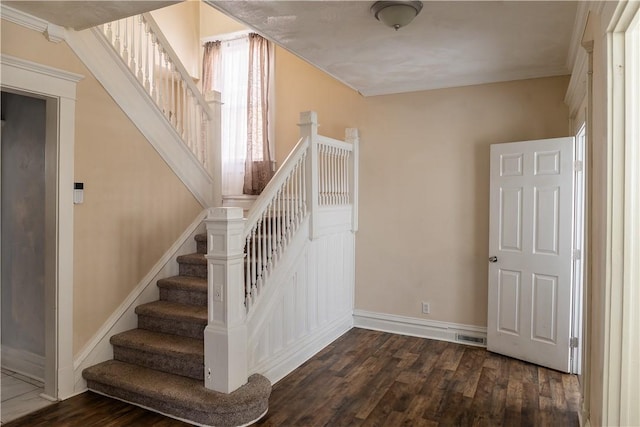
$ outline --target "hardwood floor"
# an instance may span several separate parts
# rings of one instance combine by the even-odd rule
[[[354,328],[293,373],[275,385],[270,402],[269,414],[257,424],[263,426],[294,425],[314,426],[318,425],[409,426],[579,426],[578,416],[580,395],[576,377],[491,353],[484,349],[445,342],[396,335]]]
[[[258,426],[488,426],[578,426],[579,388],[576,377],[487,352],[483,349],[444,342],[396,335],[354,328],[274,386],[268,415],[258,422]],[[29,426],[183,426],[188,425],[112,399],[89,393],[85,393],[12,422],[6,427]]]

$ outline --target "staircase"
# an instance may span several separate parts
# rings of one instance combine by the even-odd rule
[[[245,425],[262,417],[267,412],[271,383],[265,377],[256,374],[249,377],[247,384],[230,394],[218,393],[204,387],[204,347],[203,336],[207,321],[207,261],[204,255],[207,251],[207,234],[196,235],[197,253],[178,256],[179,275],[159,280],[157,284],[161,300],[137,306],[138,328],[115,335],[109,340],[113,346],[114,359],[85,369],[83,375],[90,390],[139,405],[175,418],[203,425],[228,426]]]

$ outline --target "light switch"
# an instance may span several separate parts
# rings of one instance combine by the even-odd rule
[[[74,197],[73,195],[74,204],[82,204],[83,202],[84,194],[83,196],[84,188],[84,183],[79,182],[75,182],[74,185]]]

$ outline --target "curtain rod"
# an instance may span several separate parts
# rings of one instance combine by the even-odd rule
[[[214,42],[216,41],[225,42],[238,40],[244,37],[246,37],[254,31],[244,30],[241,31],[213,36],[206,37],[201,39],[201,42],[203,45],[208,42]]]

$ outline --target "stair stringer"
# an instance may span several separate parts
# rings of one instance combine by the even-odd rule
[[[248,342],[248,373],[261,373],[274,384],[298,367],[315,354],[353,327],[353,312],[355,269],[355,239],[349,223],[341,227],[330,226],[313,240],[309,239],[310,224],[308,216],[300,226],[271,275],[266,280],[263,289],[247,320]],[[315,220],[322,220],[319,214]]]
[[[208,210],[204,210],[192,222],[137,285],[128,296],[112,314],[74,360],[74,395],[87,390],[86,381],[82,376],[82,371],[86,368],[113,358],[113,347],[109,340],[113,335],[136,328],[138,323],[138,317],[135,312],[136,307],[159,299],[159,290],[155,283],[160,279],[178,275],[178,265],[175,259],[179,256],[195,252],[195,235],[205,232],[204,220]]]
[[[66,30],[66,41],[78,57],[104,87],[110,95],[199,202],[204,207],[216,206],[213,178],[185,144],[180,136],[145,91],[144,88],[130,71],[97,28],[78,31]]]

